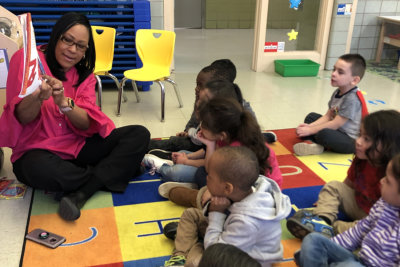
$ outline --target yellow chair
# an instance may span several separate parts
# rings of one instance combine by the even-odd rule
[[[95,45],[96,57],[95,67],[94,72],[97,82],[98,86],[98,103],[101,110],[102,104],[102,84],[101,80],[99,76],[107,76],[114,80],[119,92],[120,90],[120,84],[118,79],[113,75],[109,72],[112,68],[113,59],[114,55],[114,48],[116,31],[114,28],[99,26],[92,26],[92,33]]]
[[[179,107],[183,107],[182,101],[180,95],[177,85],[170,77],[170,68],[174,53],[175,37],[175,32],[170,31],[151,29],[139,29],[136,33],[136,37],[135,37],[137,53],[142,61],[144,67],[137,69],[132,69],[124,72],[124,77],[121,81],[119,89],[117,115],[120,115],[121,101],[121,97],[123,93],[123,88],[126,80],[131,80],[136,97],[138,103],[140,99],[135,81],[153,81],[158,83],[161,89],[161,121],[164,121],[165,107],[165,88],[162,81],[170,82],[173,86],[179,103]]]

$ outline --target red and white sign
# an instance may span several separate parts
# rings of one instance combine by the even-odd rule
[[[284,52],[284,50],[285,42],[265,42],[264,52]]]
[[[41,85],[41,80],[39,75],[38,60],[38,55],[36,47],[35,35],[34,32],[31,19],[31,13],[27,13],[18,16],[21,23],[23,39],[24,59],[24,67],[23,80],[19,97],[23,98],[29,95],[37,89]]]

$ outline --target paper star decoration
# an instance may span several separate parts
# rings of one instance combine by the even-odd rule
[[[291,32],[287,33],[287,34],[289,37],[289,41],[292,40],[296,40],[297,38],[298,32],[297,32],[293,29],[292,28]]]

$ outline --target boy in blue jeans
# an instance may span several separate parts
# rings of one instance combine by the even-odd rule
[[[387,167],[385,177],[381,179],[381,193],[382,197],[374,204],[368,216],[361,220],[352,228],[330,239],[318,233],[312,233],[306,236],[303,240],[302,246],[300,251],[295,253],[295,257],[296,263],[300,266],[314,267],[327,266],[334,263],[338,266],[400,266],[400,154],[394,157]],[[354,255],[352,252],[360,248],[358,256]]]
[[[368,114],[367,108],[362,94],[357,85],[361,80],[364,74],[366,67],[365,59],[359,54],[345,54],[340,57],[335,64],[331,77],[331,85],[338,88],[334,91],[328,104],[328,109],[324,116],[313,112],[307,115],[303,123],[296,128],[296,134],[301,138],[308,141],[295,144],[293,147],[295,153],[300,156],[321,154],[325,148],[337,153],[354,153],[355,141],[360,131],[361,118]]]

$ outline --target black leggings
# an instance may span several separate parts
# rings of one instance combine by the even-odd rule
[[[46,150],[31,150],[27,152],[20,158],[13,163],[13,170],[16,175],[18,180],[34,188],[52,191],[72,192],[77,190],[91,180],[95,180],[95,183],[101,185],[109,190],[119,192],[123,192],[131,178],[140,171],[140,165],[148,146],[150,135],[149,131],[145,127],[136,125],[134,126],[127,126],[115,129],[105,138],[100,137],[98,134],[86,139],[86,142],[75,160],[65,160],[53,153]]]

